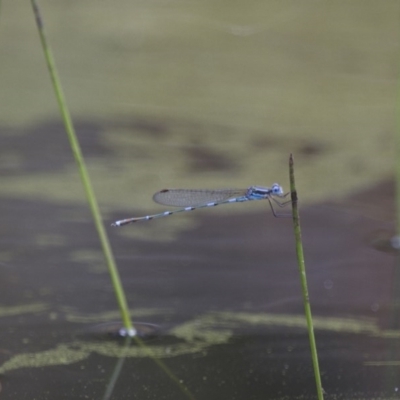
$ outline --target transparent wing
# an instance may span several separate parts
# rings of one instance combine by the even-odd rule
[[[240,197],[245,195],[248,189],[229,189],[211,190],[203,189],[199,190],[193,189],[164,189],[154,194],[153,199],[156,202],[163,205],[167,205],[179,207],[194,207],[208,203],[215,202],[220,202],[232,198]]]

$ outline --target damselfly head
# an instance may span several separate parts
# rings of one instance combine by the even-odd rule
[[[274,195],[279,196],[283,196],[284,194],[283,189],[278,183],[274,183],[271,187],[271,194]]]

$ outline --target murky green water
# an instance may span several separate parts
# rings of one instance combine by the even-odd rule
[[[1,16],[0,169],[2,173],[0,199],[0,397],[18,399],[309,399],[316,398],[290,219],[274,219],[265,202],[228,205],[116,229],[109,227],[114,220],[163,210],[151,201],[152,193],[165,187],[213,188],[279,184],[288,189],[288,153],[295,156],[307,270],[323,384],[328,399],[399,399],[398,254],[387,244],[394,231],[393,179],[399,7],[397,2],[211,2],[134,3],[121,1],[105,4],[89,1],[74,4],[43,1],[42,6],[55,56],[127,294],[134,322],[154,324],[157,330],[140,347],[94,329],[99,325],[120,319],[98,240],[50,86],[29,4],[3,4]]]

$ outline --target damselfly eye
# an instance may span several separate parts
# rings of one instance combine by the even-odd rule
[[[283,191],[280,185],[276,184],[275,183],[272,187],[272,193],[277,195],[282,194],[283,194]]]

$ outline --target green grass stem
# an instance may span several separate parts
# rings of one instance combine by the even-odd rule
[[[292,213],[296,247],[297,259],[299,270],[304,306],[311,351],[312,360],[317,390],[318,400],[323,400],[323,391],[319,367],[317,351],[312,318],[311,308],[307,283],[304,256],[301,234],[300,221],[298,207],[298,199],[295,185],[294,168],[294,161],[291,153],[289,160],[290,183],[290,187],[292,206]]]
[[[135,331],[130,318],[129,310],[125,295],[108,238],[102,221],[97,201],[91,183],[80,147],[67,106],[50,47],[47,41],[42,18],[36,0],[31,0],[32,5],[46,61],[59,107],[73,154],[79,170],[80,175],[84,188],[87,200],[89,204],[94,221],[96,229],[98,233],[105,258],[121,314],[124,327],[128,334],[134,334]]]
[[[399,73],[397,84],[397,101],[396,108],[397,112],[396,117],[395,141],[395,152],[394,156],[395,164],[395,202],[396,224],[396,234],[400,236],[400,75]]]

